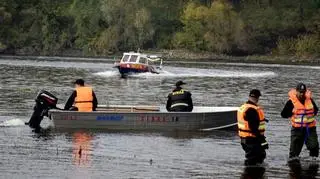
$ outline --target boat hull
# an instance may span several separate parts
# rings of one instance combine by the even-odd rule
[[[154,70],[151,69],[154,69],[149,67],[139,68],[134,68],[123,66],[118,65],[118,66],[115,67],[118,68],[119,72],[122,76],[124,76],[132,74],[141,73],[147,73],[147,72],[159,74],[157,73],[160,73]]]
[[[137,73],[141,73],[150,72],[146,69],[138,69],[134,68],[120,67],[119,65],[118,69],[121,75],[122,74],[126,74]]]
[[[122,108],[114,109],[116,108],[100,108],[98,111],[88,112],[67,111],[57,110],[50,110],[49,115],[53,122],[56,129],[93,129],[116,130],[124,130],[147,131],[145,130],[154,131],[169,131],[180,130],[193,131],[205,129],[234,127],[236,124],[236,107],[229,110],[217,111],[200,111],[204,109],[199,106],[199,112],[168,112],[160,110],[160,108],[154,108],[150,110],[150,107],[126,107],[126,109]]]

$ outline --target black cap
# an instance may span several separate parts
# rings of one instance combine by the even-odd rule
[[[258,98],[262,95],[261,94],[260,90],[256,89],[252,89],[249,94],[250,97]]]
[[[75,80],[74,84],[77,84],[83,86],[84,84],[84,80],[82,79],[79,79]]]
[[[181,81],[177,81],[176,84],[177,87],[182,85],[187,83],[184,83],[184,82],[180,80]]]
[[[302,83],[298,83],[297,87],[296,88],[297,91],[301,92],[305,92],[307,90],[306,85]]]

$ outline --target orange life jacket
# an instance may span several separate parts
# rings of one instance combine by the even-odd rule
[[[83,86],[85,87],[77,87],[76,90],[77,95],[75,99],[75,105],[78,109],[78,111],[83,112],[91,112],[93,109],[93,92],[92,88],[88,86]]]
[[[265,119],[263,110],[260,106],[256,106],[251,104],[245,103],[239,108],[237,113],[238,127],[238,133],[240,137],[256,137],[256,135],[252,133],[251,129],[249,128],[249,124],[247,120],[245,120],[246,118],[245,114],[248,109],[251,108],[255,109],[257,111],[259,118],[260,124],[259,122],[259,127],[258,129],[261,135],[264,135],[265,127]]]
[[[297,92],[295,89],[291,89],[288,94],[289,96],[289,98],[292,102],[294,106],[293,111],[292,110],[293,115],[291,117],[291,122],[292,126],[296,128],[303,127],[312,127],[316,126],[316,122],[314,114],[314,107],[312,103],[311,96],[311,91],[309,90],[306,91],[305,96],[306,98],[304,104],[302,104],[296,96]]]

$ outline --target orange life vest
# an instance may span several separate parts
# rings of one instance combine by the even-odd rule
[[[259,127],[258,129],[261,135],[264,135],[265,127],[265,119],[263,110],[261,107],[246,103],[239,108],[237,113],[238,127],[238,133],[240,137],[256,137],[256,135],[252,133],[251,129],[249,128],[249,124],[247,120],[245,120],[246,118],[245,114],[248,109],[251,108],[255,109],[257,111],[259,118],[260,124],[259,122]]]
[[[93,109],[93,91],[91,87],[85,86],[83,87],[77,87],[76,90],[77,95],[75,99],[75,105],[78,109],[78,111],[83,112],[91,112]]]
[[[293,115],[291,117],[291,122],[292,126],[296,128],[303,127],[312,127],[316,126],[316,122],[314,114],[314,107],[312,103],[311,96],[311,91],[309,90],[306,91],[305,96],[306,98],[304,104],[302,104],[296,96],[297,92],[295,89],[291,89],[288,94],[289,96],[289,98],[292,102],[294,106],[293,111],[292,110]]]

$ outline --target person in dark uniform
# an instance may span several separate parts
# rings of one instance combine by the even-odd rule
[[[289,95],[289,99],[286,103],[280,115],[284,118],[290,118],[291,124],[291,140],[289,156],[289,162],[299,161],[299,155],[301,151],[304,144],[305,144],[310,153],[309,154],[312,158],[317,158],[319,154],[319,146],[317,133],[316,128],[316,121],[315,117],[318,111],[318,107],[317,106],[312,98],[311,91],[307,88],[305,84],[299,83],[295,89],[291,89],[288,94]]]
[[[86,112],[95,111],[97,107],[98,103],[95,93],[93,91],[92,87],[88,86],[85,86],[84,80],[82,79],[78,79],[74,82],[75,86],[75,89],[71,95],[68,99],[65,105],[64,109],[67,110],[74,110],[82,112]]]
[[[187,84],[182,81],[178,81],[176,84],[176,88],[170,93],[169,93],[167,102],[166,107],[167,110],[170,111],[189,112],[191,112],[193,109],[193,104],[190,92],[183,89],[181,86],[182,85]]]
[[[241,106],[238,110],[237,114],[238,126],[238,133],[241,140],[241,145],[245,153],[246,158],[245,163],[246,166],[250,165],[254,165],[263,163],[264,159],[266,158],[266,154],[265,150],[269,148],[264,134],[265,128],[265,118],[263,110],[258,104],[259,98],[261,95],[260,91],[256,89],[250,90],[248,101]]]

